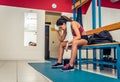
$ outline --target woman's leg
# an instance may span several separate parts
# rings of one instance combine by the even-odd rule
[[[64,52],[64,48],[66,45],[67,41],[62,41],[64,42],[60,42],[59,47],[59,54],[58,59],[58,63],[62,63],[63,54]]]
[[[80,46],[85,45],[89,42],[88,41],[84,39],[79,39],[81,40],[74,40],[72,43],[71,58],[69,63],[71,67],[72,65],[73,67],[74,63],[77,53],[77,46],[79,45]]]

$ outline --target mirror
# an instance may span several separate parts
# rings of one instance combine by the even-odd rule
[[[37,13],[30,12],[26,12],[25,14],[24,12],[24,46],[37,46]]]

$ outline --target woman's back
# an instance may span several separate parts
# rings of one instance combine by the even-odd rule
[[[77,27],[80,33],[80,35],[83,35],[84,30],[82,26],[80,25],[81,24],[75,21],[72,21],[72,24],[76,24]],[[73,29],[72,27],[72,32],[73,36],[76,36],[76,34]]]

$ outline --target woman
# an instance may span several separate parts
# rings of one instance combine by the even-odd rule
[[[72,20],[65,16],[63,16],[57,20],[56,24],[59,28],[59,29],[63,30],[63,34],[61,36],[59,32],[60,31],[57,31],[59,40],[60,41],[59,48],[59,52],[58,61],[53,65],[51,66],[54,68],[63,66],[62,61],[64,49],[65,48],[67,52],[68,48],[68,45],[71,44],[72,44],[71,54],[71,58],[70,59],[69,64],[66,65],[60,70],[65,71],[70,71],[74,70],[74,62],[76,58],[77,50],[77,46],[79,46],[86,45],[88,42],[88,37],[86,36],[83,28],[80,24],[81,23],[75,22],[77,21],[72,21]],[[67,34],[66,27],[67,29],[66,22],[71,22],[71,27],[73,38],[71,41],[64,41],[65,38]]]

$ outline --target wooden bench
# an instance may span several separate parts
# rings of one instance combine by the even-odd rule
[[[82,64],[86,64],[91,63],[93,64],[93,69],[96,69],[96,66],[99,65],[100,65],[100,70],[101,70],[105,67],[102,65],[106,64],[107,65],[111,65],[116,66],[117,74],[117,78],[120,79],[120,42],[112,42],[110,43],[95,44],[81,46],[78,46],[79,54],[79,69],[82,69]],[[112,31],[120,29],[120,22],[116,23],[110,25],[104,26],[100,28],[97,28],[93,30],[86,31],[87,35],[92,35],[92,34],[101,32],[103,30]],[[117,59],[117,62],[113,62],[115,63],[111,62],[107,62],[103,61],[103,49],[106,48],[114,48],[114,53]],[[88,50],[92,49],[93,51],[92,57],[93,55],[92,60],[89,61],[88,59],[88,55],[91,55],[89,54],[88,54]],[[82,55],[81,50],[82,50],[85,49],[86,51],[86,60],[84,60],[82,59]],[[100,56],[99,61],[97,61],[96,54],[96,49],[99,49],[100,51]]]

